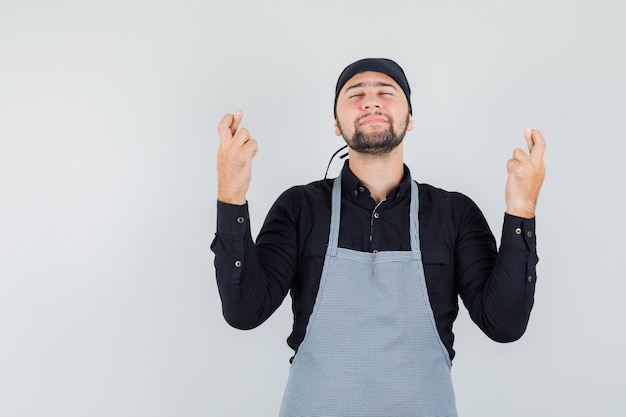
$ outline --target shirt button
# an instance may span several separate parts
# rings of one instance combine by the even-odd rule
[[[378,249],[377,251],[376,249],[371,252],[375,254],[378,253]]]
[[[363,193],[365,191],[364,187],[359,187],[359,192]]]
[[[527,235],[529,238],[532,237],[532,231],[529,231],[528,230]]]
[[[238,261],[235,261],[234,266],[238,268],[242,266],[242,262],[240,260],[236,260]]]
[[[528,276],[528,282],[532,282],[533,278],[532,276]]]
[[[378,212],[375,212],[377,213],[373,213],[375,214],[373,215],[375,219],[378,219],[380,216]]]
[[[245,218],[243,217],[239,217],[238,216],[237,221],[239,224],[243,224],[245,222]]]
[[[515,233],[518,235],[520,235],[522,232],[521,228],[516,228]]]
[[[354,190],[354,195],[357,196],[358,194],[358,190]]]

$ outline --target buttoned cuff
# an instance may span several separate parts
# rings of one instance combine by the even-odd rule
[[[229,204],[217,201],[217,233],[224,235],[235,235],[244,236],[249,229],[249,217],[248,204],[240,205]]]
[[[528,219],[515,216],[505,213],[502,233],[501,246],[507,246],[519,250],[523,250],[531,252],[535,252],[536,248],[535,225],[535,218]]]

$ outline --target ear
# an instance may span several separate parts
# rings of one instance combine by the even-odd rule
[[[409,118],[407,126],[407,131],[412,131],[413,129],[413,118],[411,114],[409,114]]]
[[[337,136],[341,136],[341,132],[339,128],[339,124],[336,118],[334,123],[335,131],[335,135]]]

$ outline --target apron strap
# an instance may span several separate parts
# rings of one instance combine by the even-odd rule
[[[410,234],[411,244],[412,260],[421,260],[421,255],[419,233],[419,193],[417,183],[410,178],[411,186],[411,195],[410,212],[409,216],[410,220]]]
[[[340,221],[341,201],[341,174],[334,179],[333,184],[331,206],[331,215],[330,230],[328,248],[328,254],[333,257],[337,255],[338,241]]]

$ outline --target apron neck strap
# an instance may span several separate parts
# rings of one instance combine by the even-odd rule
[[[328,249],[331,256],[336,256],[337,252],[340,221],[341,201],[341,173],[333,181],[331,208],[331,217],[330,228],[329,243]]]
[[[418,187],[416,182],[410,179],[411,187],[411,198],[409,218],[410,218],[410,232],[411,246],[412,258],[415,260],[421,259],[420,243],[419,238],[419,192]]]

